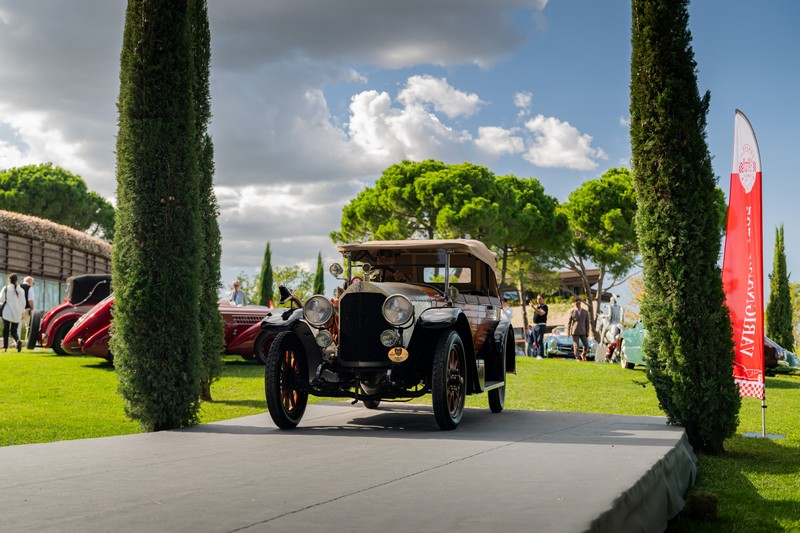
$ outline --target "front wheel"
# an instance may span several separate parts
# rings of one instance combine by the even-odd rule
[[[77,320],[71,320],[64,323],[58,327],[54,335],[53,340],[52,349],[57,355],[62,356],[68,355],[68,353],[62,346],[63,340],[67,334],[73,326]]]
[[[306,366],[306,356],[298,338],[293,332],[280,332],[272,343],[267,354],[265,374],[265,391],[267,404],[270,415],[277,427],[284,429],[292,429],[296,427],[303,416],[308,401]]]
[[[457,427],[463,414],[467,386],[465,353],[462,340],[456,331],[449,330],[442,333],[437,343],[433,359],[432,380],[431,388],[433,409],[437,423],[442,430],[451,430]]]

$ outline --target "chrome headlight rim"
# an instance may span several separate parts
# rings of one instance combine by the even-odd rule
[[[414,320],[414,308],[412,303],[406,296],[399,294],[394,294],[386,298],[382,306],[382,314],[385,320],[391,325],[395,327],[400,327],[410,323]]]
[[[331,321],[333,317],[334,311],[333,305],[327,297],[320,295],[314,295],[307,300],[303,307],[304,317],[307,322],[313,326],[319,328],[327,326]]]

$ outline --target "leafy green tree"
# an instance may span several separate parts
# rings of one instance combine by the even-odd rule
[[[313,286],[313,294],[324,295],[325,291],[324,284],[324,271],[322,257],[320,252],[318,256],[316,271]]]
[[[793,338],[796,339],[800,338],[800,283],[789,283],[792,312],[792,324]],[[789,347],[785,347],[793,352],[797,352],[796,346]]]
[[[628,273],[634,265],[637,257],[638,246],[635,228],[636,200],[632,175],[627,168],[611,168],[598,179],[585,182],[569,196],[568,201],[559,206],[559,211],[566,216],[570,227],[569,237],[564,240],[565,245],[557,259],[559,264],[580,276],[589,310],[591,324],[595,338],[599,341],[599,333],[596,328],[597,318],[594,297],[590,287],[588,272],[591,265],[599,270],[598,289],[599,295],[624,282]]]
[[[793,313],[789,277],[787,273],[786,258],[784,244],[784,227],[782,223],[776,230],[776,235],[774,249],[773,272],[770,276],[770,296],[766,311],[767,322],[766,327],[768,336],[780,345],[792,351],[794,346],[793,323]]]
[[[285,267],[277,266],[272,268],[273,282],[275,287],[283,285],[290,289],[302,300],[304,300],[314,294],[313,289],[314,276],[305,268],[301,266],[297,266]],[[237,278],[241,284],[240,288],[246,295],[248,301],[255,301],[261,282],[261,273],[250,276],[244,272],[240,272]],[[277,305],[279,299],[277,294],[273,294],[273,302]]]
[[[271,302],[275,303],[274,296],[273,272],[271,262],[271,253],[270,242],[267,242],[265,251],[258,286],[257,293],[252,301],[259,305],[267,306]]]
[[[114,208],[111,203],[95,192],[89,190],[81,177],[50,163],[30,165],[0,171],[0,209],[36,216],[86,232],[109,241],[114,239]]]
[[[218,293],[221,286],[221,234],[217,218],[219,208],[213,186],[214,164],[214,147],[207,128],[211,115],[209,82],[210,48],[210,33],[206,0],[191,0],[189,13],[192,35],[194,79],[193,85],[195,109],[195,130],[198,153],[199,188],[200,194],[199,209],[202,253],[199,268],[199,310],[201,333],[200,367],[201,383],[200,399],[204,401],[212,401],[211,384],[221,377],[224,366],[222,356],[224,349],[224,330],[218,304]]]
[[[660,405],[671,423],[684,426],[691,444],[699,452],[718,454],[724,452],[723,441],[736,430],[741,400],[732,373],[734,350],[731,325],[718,264],[720,249],[719,212],[716,208],[715,180],[705,138],[706,117],[711,96],[699,96],[688,22],[687,0],[632,0],[631,127],[633,174],[638,203],[636,222],[646,295],[641,307],[641,315],[648,331],[644,346],[649,378],[653,383]]]
[[[196,423],[201,384],[199,305],[199,271],[201,244],[199,168],[193,83],[195,72],[193,65],[192,27],[186,2],[150,2],[142,0],[129,0],[126,13],[121,59],[117,146],[117,211],[115,241],[112,253],[112,268],[116,298],[111,344],[126,413],[146,430],[163,430]]]
[[[386,169],[373,187],[368,187],[359,193],[343,210],[340,230],[330,234],[334,242],[348,242],[375,239],[435,238],[460,237],[468,234],[472,237],[480,239],[482,235],[491,230],[492,220],[486,216],[486,208],[492,204],[491,197],[494,186],[494,176],[488,169],[468,163],[450,166],[438,161],[429,160],[421,162],[404,161]]]

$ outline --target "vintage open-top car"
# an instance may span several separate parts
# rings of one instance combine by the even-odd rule
[[[42,315],[41,311],[34,311],[31,322],[31,332],[28,338],[28,348],[32,349],[37,343],[46,348],[52,348],[58,356],[73,352],[62,347],[62,341],[77,320],[87,312],[96,304],[108,296],[111,290],[111,276],[106,274],[88,274],[68,278],[65,300]]]
[[[266,402],[274,424],[283,429],[296,428],[304,413],[309,395],[353,398],[372,410],[385,400],[406,400],[431,393],[435,419],[442,430],[455,429],[461,421],[466,395],[487,392],[491,412],[500,412],[504,408],[506,372],[515,370],[514,336],[510,321],[501,320],[501,302],[495,270],[495,254],[476,240],[406,240],[398,241],[375,241],[339,246],[348,270],[335,263],[330,272],[345,282],[333,300],[317,294],[306,301],[301,309],[275,310],[265,317],[261,327],[271,341],[264,344]],[[358,277],[352,272],[359,264]],[[283,300],[294,298],[286,293]]]

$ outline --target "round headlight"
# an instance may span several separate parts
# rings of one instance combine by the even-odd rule
[[[380,336],[380,342],[386,347],[393,347],[398,343],[399,339],[399,335],[395,330],[391,329],[387,329],[382,332]]]
[[[316,344],[321,348],[325,348],[331,345],[333,341],[332,335],[328,330],[323,330],[318,333],[315,338]]]
[[[393,326],[398,327],[407,323],[412,320],[414,315],[413,306],[406,296],[398,295],[392,295],[386,299],[382,307],[382,313],[387,322]]]
[[[333,305],[326,297],[319,295],[315,295],[308,299],[303,307],[305,319],[313,326],[318,327],[322,327],[329,323],[333,315]]]

